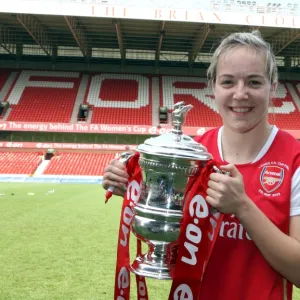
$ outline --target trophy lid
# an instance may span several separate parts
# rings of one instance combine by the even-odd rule
[[[195,141],[189,136],[183,134],[182,127],[184,123],[186,114],[194,106],[190,105],[184,106],[184,102],[179,102],[174,105],[174,110],[172,113],[173,123],[173,127],[172,131],[161,135],[157,137],[148,139],[142,144],[137,147],[136,151],[147,154],[156,155],[162,157],[179,158],[200,161],[205,161],[210,159],[213,157],[211,155],[203,145]]]

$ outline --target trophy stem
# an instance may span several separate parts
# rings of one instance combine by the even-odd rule
[[[137,256],[135,260],[131,266],[131,271],[136,274],[142,276],[149,277],[157,279],[171,279],[169,267],[173,265],[176,259],[176,254],[169,250],[172,243],[151,241],[151,244],[147,243],[149,247],[149,251],[145,254]]]

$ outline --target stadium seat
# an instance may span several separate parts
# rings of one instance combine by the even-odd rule
[[[38,152],[0,152],[0,156],[1,174],[25,174],[29,175],[34,173],[39,164],[41,163],[42,159],[42,154]]]
[[[88,153],[73,153],[63,152],[58,155],[54,156],[45,170],[43,174],[48,175],[74,175],[97,176],[102,176],[105,168],[110,160],[114,158],[116,154],[110,154]]]

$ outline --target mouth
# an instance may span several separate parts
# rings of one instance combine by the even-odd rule
[[[252,111],[253,109],[253,107],[229,107],[229,108],[233,113],[238,114],[246,114]]]

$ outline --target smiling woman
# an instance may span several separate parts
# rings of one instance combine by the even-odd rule
[[[268,109],[275,92],[278,78],[275,57],[269,45],[263,40],[258,32],[251,33],[235,33],[224,39],[213,55],[212,62],[208,70],[208,77],[214,90],[216,106],[223,120],[223,126],[219,129],[213,130],[195,139],[205,145],[223,170],[231,173],[230,177],[219,174],[211,174],[206,199],[212,206],[225,214],[220,233],[204,278],[201,299],[275,299],[292,299],[292,283],[299,287],[300,281],[300,156],[300,144],[293,138],[268,122]],[[216,282],[216,270],[226,264],[230,275],[218,275],[219,289],[211,289],[213,282]],[[250,239],[234,239],[235,231],[242,225]]]
[[[219,233],[202,281],[199,300],[211,299],[218,300],[238,300],[245,299],[268,300],[291,300],[293,284],[300,288],[300,143],[287,133],[268,123],[268,109],[277,86],[277,71],[275,57],[270,47],[257,32],[251,33],[234,33],[224,39],[213,55],[211,65],[208,70],[208,77],[213,88],[215,104],[223,120],[223,126],[209,131],[194,139],[203,144],[223,171],[231,176],[215,173],[210,174],[206,200],[212,207],[224,214]],[[113,159],[106,168],[103,180],[103,188],[114,186],[119,195],[123,194],[118,187],[127,183],[126,170],[121,162]]]

